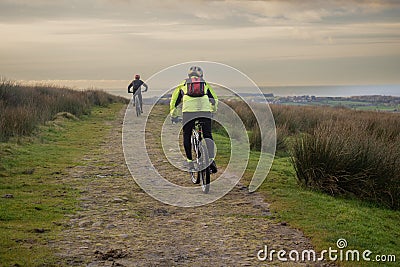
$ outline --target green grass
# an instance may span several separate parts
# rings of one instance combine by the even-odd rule
[[[372,106],[354,106],[353,108],[357,110],[374,111],[387,111],[391,112],[398,111],[400,110],[400,106],[399,105],[395,106],[376,105],[370,105]]]
[[[295,173],[288,157],[277,157],[267,178],[259,190],[271,204],[272,209],[277,215],[280,220],[288,222],[293,227],[300,229],[312,242],[318,251],[331,247],[336,250],[336,241],[340,238],[346,239],[348,243],[348,249],[356,249],[360,251],[371,250],[373,257],[379,254],[386,255],[397,254],[400,250],[400,212],[381,208],[361,201],[351,199],[337,198],[303,188],[298,185],[295,177]],[[369,266],[388,266],[376,263],[359,262]],[[349,262],[346,266],[355,266],[353,262]],[[256,161],[254,153],[250,161]],[[397,255],[397,263],[400,259],[400,255]]]
[[[37,137],[26,140],[18,139],[17,142],[0,143],[0,197],[11,194],[14,198],[0,198],[0,261],[0,266],[57,266],[58,260],[49,244],[63,228],[62,224],[65,219],[65,214],[73,213],[77,207],[77,198],[79,192],[63,181],[63,176],[67,175],[68,168],[85,164],[82,160],[85,154],[97,149],[104,136],[109,132],[110,126],[105,122],[115,119],[118,111],[122,108],[122,104],[112,104],[105,108],[94,108],[90,116],[86,116],[78,121],[66,120],[42,127]]]
[[[266,202],[271,203],[271,210],[276,221],[285,221],[291,226],[301,230],[311,241],[317,251],[321,251],[330,247],[337,250],[336,243],[338,239],[343,238],[347,240],[348,246],[344,251],[351,249],[356,249],[362,253],[365,249],[373,252],[369,258],[373,259],[376,255],[396,255],[396,262],[400,260],[400,212],[382,208],[367,202],[353,199],[334,197],[298,186],[294,169],[286,152],[278,151],[270,172],[258,191],[265,197]],[[223,166],[228,163],[230,150],[228,138],[222,134],[214,134],[214,138],[218,147],[217,164]],[[248,167],[242,182],[248,185],[258,162],[259,152],[251,151]],[[344,266],[395,266],[396,263],[358,262],[337,262]]]

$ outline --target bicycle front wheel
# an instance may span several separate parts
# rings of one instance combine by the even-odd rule
[[[198,141],[195,136],[195,135],[194,131],[191,136],[191,142],[192,152],[194,151],[196,156],[196,160],[197,162],[198,154]],[[195,184],[199,184],[200,182],[200,176],[199,172],[195,172],[194,171],[190,172],[191,177],[191,181]]]

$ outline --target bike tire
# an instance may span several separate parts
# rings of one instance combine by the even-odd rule
[[[210,187],[210,173],[208,152],[204,141],[199,146],[199,153],[202,155],[200,159],[201,161],[200,167],[200,171],[198,172],[202,190],[205,194],[209,193]]]
[[[136,114],[138,118],[141,114],[141,111],[139,97],[137,96],[135,96],[135,102]]]

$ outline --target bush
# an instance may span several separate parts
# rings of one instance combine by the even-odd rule
[[[270,105],[275,120],[277,144],[277,150],[290,152],[293,164],[300,184],[335,196],[342,195],[350,196],[377,203],[393,209],[400,210],[400,115],[390,113],[359,111],[343,108],[307,106]],[[250,147],[254,150],[260,150],[261,139],[259,127],[251,110],[243,101],[227,101],[226,103],[238,113],[249,132]],[[292,141],[288,150],[288,140]]]
[[[127,104],[128,100],[121,97],[113,96],[102,91],[89,90],[87,91],[79,91],[65,88],[46,86],[26,86],[20,85],[6,81],[0,81],[0,141],[6,141],[11,137],[29,135],[33,133],[37,126],[51,120],[53,116],[60,112],[67,112],[79,117],[83,115],[88,114],[93,106],[106,106],[111,103],[118,102],[123,102]]]
[[[375,114],[368,112],[352,112],[347,119],[333,119],[319,123],[311,134],[306,133],[297,138],[292,151],[292,161],[300,184],[334,195],[350,195],[361,199],[375,202],[394,209],[400,209],[400,145],[400,135],[399,118],[397,114]]]

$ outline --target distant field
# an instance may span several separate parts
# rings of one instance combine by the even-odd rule
[[[285,105],[298,106],[324,106],[339,107],[343,107],[352,109],[356,110],[377,111],[396,112],[400,112],[400,104],[389,104],[366,102],[357,101],[341,100],[325,100],[327,101],[309,102],[282,102],[281,104]]]

